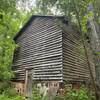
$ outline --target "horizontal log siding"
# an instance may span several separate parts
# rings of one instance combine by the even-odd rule
[[[51,19],[49,18],[37,17],[25,30],[16,40],[16,43],[20,46],[16,52],[14,58],[13,69],[16,74],[15,80],[24,80],[25,78],[25,68],[32,68],[32,75],[34,80],[59,80],[59,82],[62,78],[62,31],[58,25],[56,24],[56,20],[52,18]]]
[[[62,34],[63,38],[63,79],[66,81],[82,81],[86,80],[85,81],[90,79],[90,75],[89,70],[87,63],[87,61],[84,51],[83,44],[81,42],[80,34],[74,31],[72,31],[72,29],[70,27],[66,26],[66,30],[62,29],[64,30],[63,32],[63,36]],[[68,28],[68,32],[67,30]]]
[[[84,51],[83,45],[81,41],[80,34],[69,25],[66,25],[60,21],[62,20],[57,20],[57,18],[49,17],[39,17],[35,18],[23,32],[23,33],[16,38],[16,43],[18,43],[20,47],[17,50],[14,56],[14,58],[13,69],[16,74],[15,80],[24,80],[25,78],[25,69],[30,68],[33,79],[34,80],[40,80],[44,81],[49,80],[54,80],[77,81],[85,81],[90,79],[90,75],[86,57]],[[94,67],[92,62],[91,61],[92,70],[94,71]],[[96,75],[95,74],[93,71],[94,75]]]

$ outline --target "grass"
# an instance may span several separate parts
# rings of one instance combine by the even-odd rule
[[[26,100],[24,98],[18,95],[19,96],[10,97],[2,94],[1,96],[0,94],[0,100]]]

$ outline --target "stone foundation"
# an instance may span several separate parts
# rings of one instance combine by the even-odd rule
[[[48,97],[52,97],[56,95],[57,94],[64,95],[65,90],[69,91],[70,89],[74,89],[79,90],[81,86],[81,84],[79,83],[60,83],[56,81],[47,81],[49,82],[45,81],[40,81],[42,82],[36,82],[32,83],[32,87],[34,87],[38,89],[40,94],[43,96],[49,95],[48,96]],[[16,91],[20,94],[25,96],[30,97],[30,93],[32,93],[28,90],[30,90],[30,86],[29,88],[30,85],[27,85],[27,88],[24,82],[12,82],[12,84]],[[31,89],[32,91],[32,88]]]

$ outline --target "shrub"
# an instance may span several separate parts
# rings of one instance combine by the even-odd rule
[[[33,90],[33,100],[42,100],[42,97],[39,92],[35,87]]]
[[[65,95],[66,100],[95,100],[95,96],[93,96],[91,92],[86,88],[85,87],[81,87],[79,91],[74,90],[74,89],[69,91],[66,95],[66,97]]]
[[[73,89],[69,91],[66,91],[64,96],[57,96],[56,95],[55,100],[95,100],[95,96],[85,87],[81,87],[80,90],[76,91],[78,90]]]
[[[9,88],[9,83],[7,82],[0,82],[0,94]]]
[[[0,96],[0,100],[25,100],[24,98],[16,93],[15,89],[11,88],[11,87],[7,87],[7,88],[5,88],[6,89],[2,91]],[[3,87],[4,88],[4,87]]]
[[[18,95],[14,88],[10,88],[6,89],[3,93],[5,95],[9,97],[14,97]]]
[[[0,96],[0,100],[24,100],[23,97],[22,97],[18,95],[13,97],[9,97],[3,94],[1,95]]]
[[[82,86],[80,89],[80,90],[71,89],[70,91],[65,91],[65,94],[63,96],[58,94],[54,99],[55,100],[95,100],[95,97],[92,92],[87,89],[86,87]],[[34,89],[33,94],[33,99],[30,100],[48,100],[48,98],[44,98],[40,95],[38,90],[36,89]]]

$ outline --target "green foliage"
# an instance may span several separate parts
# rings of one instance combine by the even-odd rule
[[[95,97],[91,94],[93,93],[89,93],[91,92],[89,91],[84,87],[82,87],[79,91],[73,90],[69,91],[65,97],[66,100],[95,100]]]
[[[11,72],[11,67],[13,55],[14,50],[16,46],[13,40],[13,37],[15,33],[18,29],[19,25],[18,20],[16,20],[16,19],[13,13],[14,13],[15,10],[16,0],[0,0],[0,81],[10,80],[10,79],[13,75],[12,70]]]
[[[10,97],[14,97],[18,95],[15,89],[11,87],[7,88],[3,91],[2,95],[3,94],[7,96],[10,98]]]
[[[96,21],[100,26],[100,0],[94,0],[94,4],[93,2],[94,7],[94,11],[96,16],[95,15],[96,19]]]
[[[73,89],[69,91],[67,91],[66,90],[65,95],[61,96],[63,95],[58,95],[53,99],[56,100],[95,100],[95,98],[91,92],[90,91],[89,92],[87,88],[83,87],[79,90],[75,90]],[[10,88],[6,90],[0,95],[0,100],[26,100],[21,96],[20,96],[17,94],[16,93],[14,89],[12,88]],[[48,98],[46,97],[43,98],[39,93],[40,92],[36,89],[34,89],[33,94],[33,98],[29,98],[28,100],[48,100]]]
[[[9,88],[10,84],[8,82],[4,81],[5,82],[0,82],[0,94],[4,93],[3,92]]]
[[[9,88],[5,88],[5,89],[2,93],[1,95],[0,93],[0,100],[26,100],[24,98],[16,93],[15,89],[14,89],[10,87]]]
[[[53,99],[56,100],[65,100],[64,96],[58,95]]]
[[[22,99],[24,98],[20,96],[19,95],[14,97],[9,97],[4,95],[0,95],[0,100],[24,100],[26,99]]]
[[[55,100],[95,100],[95,96],[93,96],[93,95],[90,91],[89,92],[87,88],[83,87],[82,86],[80,90],[75,90],[73,89],[69,91],[66,91],[65,95],[63,96],[58,95],[58,96],[55,97]]]
[[[52,11],[55,12],[55,16],[56,15],[58,14],[67,16],[67,17],[70,21],[75,23],[80,29],[81,27],[82,32],[85,33],[87,32],[86,24],[88,19],[89,18],[93,16],[93,12],[92,15],[88,8],[91,3],[91,5],[93,4],[96,5],[96,3],[94,4],[94,2],[95,0],[37,0],[37,5],[40,10],[41,8],[41,10],[45,15],[49,13],[47,12],[50,12],[49,9],[56,8]],[[79,24],[80,21],[80,26]],[[96,0],[97,1],[99,0]],[[61,13],[58,13],[59,12]]]
[[[100,55],[100,52],[95,52],[96,55]]]
[[[0,18],[0,42],[1,40],[0,45],[0,79],[1,81],[5,80],[9,80],[13,75],[12,70],[11,72],[11,67],[13,56],[14,49],[16,48],[16,45],[13,40],[14,35],[18,29],[19,27],[18,19],[15,19],[13,15],[12,17],[10,13],[6,14],[4,13],[6,12],[1,12],[2,18],[1,20]]]
[[[16,5],[16,0],[0,0],[0,12],[3,11],[7,13],[9,12],[13,12],[17,9],[15,7]]]
[[[16,0],[0,0],[0,81],[7,81],[11,79],[11,77],[13,77],[14,76],[12,70],[11,66],[12,66],[13,55],[14,51],[17,46],[16,44],[15,44],[13,39],[15,35],[26,20],[29,16],[31,14],[23,13],[22,12],[17,10],[15,4],[16,6]]]
[[[95,100],[95,97],[92,92],[88,90],[85,86],[83,86],[79,89],[81,90],[70,89],[72,90],[67,91],[66,90],[64,95],[57,94],[54,99],[55,100]],[[45,96],[44,98],[40,95],[38,90],[34,88],[33,93],[33,99],[29,99],[32,100],[48,100],[47,96],[46,98]]]
[[[35,88],[33,88],[33,100],[42,100],[42,96],[40,95],[39,90],[38,90]]]

